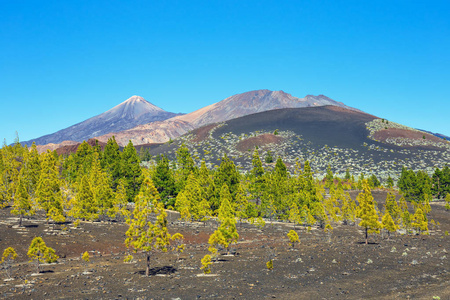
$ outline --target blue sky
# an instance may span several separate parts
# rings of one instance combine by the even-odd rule
[[[187,113],[235,94],[258,89],[282,90],[298,97],[321,94],[380,117],[414,127],[450,135],[448,116],[450,109],[450,1],[350,1],[231,1],[112,1],[33,1],[0,1],[0,97],[1,103],[0,138],[13,142],[16,130],[23,141],[54,132],[106,111],[133,95],[139,95],[168,111]]]

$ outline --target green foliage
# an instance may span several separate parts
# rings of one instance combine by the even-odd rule
[[[416,175],[413,170],[407,170],[404,166],[397,184],[399,188],[402,192],[407,200],[411,201],[422,202],[431,196],[432,192],[432,187],[431,178],[423,171],[418,171]]]
[[[399,228],[398,227],[395,223],[388,210],[386,210],[386,211],[382,218],[382,228],[383,228],[389,232],[397,232],[395,231]]]
[[[411,224],[412,228],[418,231],[420,232],[418,233],[428,232],[428,222],[426,218],[425,213],[421,210],[423,209],[418,208],[415,212],[412,218]]]
[[[115,139],[115,136],[108,139],[101,157],[100,161],[102,169],[108,173],[111,179],[111,186],[115,191],[117,187],[122,176],[121,175],[123,167],[122,166],[122,159],[120,149]]]
[[[85,263],[89,263],[90,261],[90,257],[88,252],[86,250],[82,255],[82,257],[81,257],[84,262],[85,260]]]
[[[341,210],[342,218],[344,222],[344,224],[348,224],[350,222],[355,222],[356,218],[356,211],[357,211],[355,202],[350,196],[348,192],[347,191],[342,199],[342,205]]]
[[[292,230],[290,230],[287,235],[288,239],[289,237],[290,246],[294,249],[296,243],[300,243],[299,237],[296,231]]]
[[[376,188],[381,186],[379,185],[381,185],[379,180],[378,179],[375,174],[373,174],[369,177],[368,182],[371,189]]]
[[[168,205],[174,206],[174,198],[176,195],[176,191],[175,180],[169,165],[169,160],[162,154],[157,161],[156,169],[153,175],[152,180],[160,195],[165,206],[170,206]]]
[[[49,263],[56,262],[59,257],[55,254],[55,250],[53,248],[47,247],[45,243],[41,237],[35,237],[32,241],[29,247],[27,255],[31,258],[30,262],[35,261],[37,266],[37,273],[40,273],[40,263],[45,263],[43,262]]]
[[[153,251],[159,251],[166,252],[170,242],[170,236],[167,229],[167,224],[166,213],[161,202],[159,202],[160,196],[149,177],[145,177],[138,195],[136,196],[135,203],[135,207],[133,213],[126,221],[129,226],[126,235],[125,246],[132,248],[133,252],[142,251],[146,256],[147,263],[146,270],[146,276],[149,276],[150,266],[150,253]],[[152,216],[156,217],[156,221],[152,223]]]
[[[124,179],[126,183],[126,187],[128,199],[131,202],[135,197],[139,191],[142,183],[142,171],[140,165],[140,161],[138,156],[136,150],[131,141],[127,145],[123,150],[121,157],[122,157],[121,172],[120,177]]]
[[[0,264],[3,264],[8,277],[9,278],[11,278],[11,269],[13,261],[17,258],[18,255],[17,254],[14,248],[10,247],[9,247],[5,249],[2,256],[2,261],[1,259]]]
[[[262,177],[264,174],[264,170],[262,166],[262,163],[259,156],[258,150],[259,149],[255,148],[252,158],[252,169],[250,172],[253,177],[258,178]]]
[[[52,152],[48,151],[41,155],[42,160],[41,163],[41,170],[36,191],[36,199],[40,207],[46,211],[47,219],[51,219],[55,222],[64,222],[65,218],[63,208],[63,198],[61,188],[61,182],[59,178],[58,164],[54,157]]]
[[[231,198],[228,187],[225,183],[222,188],[221,195],[221,205],[218,211],[218,220],[220,221],[220,225],[217,231],[219,231],[221,239],[220,244],[226,248],[229,253],[229,245],[232,243],[237,242],[239,235],[236,228],[236,221],[234,216],[235,214],[234,209],[230,202]]]
[[[77,193],[74,199],[74,203],[71,214],[76,218],[79,218],[85,220],[93,221],[98,219],[99,215],[99,210],[96,202],[94,196],[89,178],[86,174],[81,179],[81,180],[78,184],[77,189]]]
[[[202,263],[201,269],[204,273],[205,274],[210,274],[211,272],[211,268],[210,268],[212,263],[211,260],[211,256],[207,254],[201,260],[201,265]]]
[[[27,190],[26,178],[24,178],[24,173],[22,169],[18,177],[18,181],[17,186],[15,190],[13,204],[13,208],[10,212],[15,215],[19,215],[19,226],[22,226],[22,222],[23,216],[29,216],[34,214],[35,212],[32,206],[31,199]]]
[[[272,271],[274,266],[273,263],[273,259],[270,259],[266,264],[266,268],[271,271]]]
[[[197,170],[195,166],[194,161],[190,155],[189,150],[185,144],[182,144],[176,152],[177,160],[177,190],[180,191],[184,189],[187,179],[190,174],[196,174]]]
[[[214,175],[214,183],[216,187],[222,188],[224,184],[226,184],[233,199],[240,183],[240,175],[233,161],[230,160],[226,154],[221,158],[221,163]],[[217,203],[212,203],[212,210],[214,211],[218,209],[220,205],[220,201],[219,203],[215,202]],[[221,189],[216,189],[216,199],[220,199]]]
[[[394,182],[390,175],[389,175],[386,183],[388,188],[392,189],[394,186]]]
[[[266,153],[265,160],[264,158],[265,162],[269,164],[273,162],[273,157],[270,151],[267,151]]]
[[[363,187],[363,191],[358,195],[357,200],[359,204],[358,211],[358,216],[361,220],[359,226],[363,227],[365,230],[366,244],[368,244],[368,233],[378,233],[381,226],[380,222],[378,220],[378,215],[375,207],[376,204],[371,193],[369,185],[366,179],[362,183]]]
[[[385,214],[386,212],[389,214],[396,224],[400,223],[402,209],[398,206],[395,194],[388,192],[385,202]]]

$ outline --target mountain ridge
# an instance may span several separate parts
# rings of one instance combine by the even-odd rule
[[[120,146],[125,146],[124,142],[132,141],[134,145],[138,145],[154,143],[162,143],[178,137],[193,129],[209,124],[225,121],[252,114],[276,109],[309,107],[331,105],[344,108],[355,111],[361,111],[322,95],[316,96],[308,95],[303,98],[295,97],[283,91],[273,91],[266,89],[262,89],[236,94],[187,114],[176,116],[170,119],[160,122],[154,122],[123,131],[96,137],[99,141],[105,142],[114,134]],[[176,128],[171,128],[171,125],[176,126]]]
[[[22,144],[31,145],[34,141],[37,145],[58,144],[64,142],[79,142],[112,132],[116,132],[126,130],[142,124],[169,119],[180,114],[168,112],[154,105],[140,96],[133,96],[103,113],[95,116],[53,133],[23,142]]]

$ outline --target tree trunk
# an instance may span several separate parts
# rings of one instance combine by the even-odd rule
[[[22,222],[23,216],[24,215],[20,214],[19,221],[19,227],[22,227]]]
[[[150,268],[150,254],[148,251],[146,254],[146,276],[149,276]]]
[[[366,241],[365,242],[367,246],[368,243],[368,229],[366,226],[365,233],[365,237]]]

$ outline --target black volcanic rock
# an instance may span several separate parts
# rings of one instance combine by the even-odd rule
[[[38,145],[43,145],[51,143],[57,144],[68,140],[78,142],[113,132],[118,132],[132,128],[142,124],[169,119],[180,114],[165,111],[147,101],[143,98],[139,96],[133,96],[124,102],[101,114],[74,125],[54,133],[24,142],[23,144],[31,145],[34,141]]]

